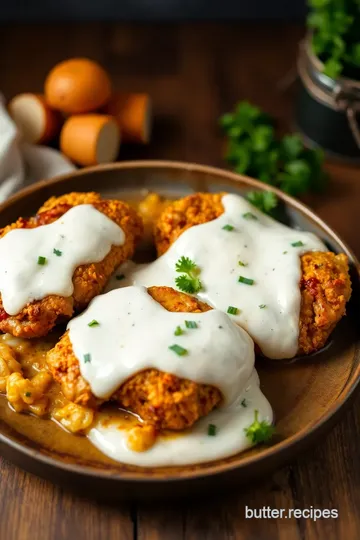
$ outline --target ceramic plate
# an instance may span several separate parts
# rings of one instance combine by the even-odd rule
[[[229,458],[194,466],[144,469],[118,464],[105,457],[92,447],[87,439],[65,433],[52,422],[24,415],[17,415],[10,410],[4,398],[0,398],[0,450],[3,456],[25,469],[53,481],[93,493],[122,498],[147,498],[192,495],[204,490],[211,491],[234,483],[238,484],[258,476],[263,476],[292,459],[307,446],[314,444],[337,419],[357,387],[359,381],[360,335],[356,328],[359,318],[359,265],[352,252],[333,230],[301,203],[277,191],[284,204],[287,219],[292,226],[313,232],[325,241],[334,252],[346,252],[351,262],[353,293],[346,317],[342,320],[325,349],[315,355],[291,362],[256,360],[262,389],[275,411],[277,434],[271,446],[262,446]],[[72,191],[99,191],[103,196],[130,200],[143,197],[147,191],[154,191],[174,199],[196,191],[225,191],[242,194],[251,189],[263,190],[267,187],[254,180],[225,171],[208,167],[183,163],[146,161],[118,163],[82,170],[34,185],[15,195],[0,208],[0,227],[14,221],[19,216],[30,216],[48,197]]]

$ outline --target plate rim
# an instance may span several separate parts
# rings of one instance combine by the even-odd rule
[[[116,471],[116,464],[112,470],[98,469],[87,466],[63,462],[38,450],[20,443],[0,431],[0,443],[7,445],[30,458],[49,466],[82,476],[96,478],[114,482],[125,481],[150,484],[158,483],[179,482],[217,476],[232,470],[245,470],[256,465],[264,464],[274,458],[285,461],[287,452],[294,452],[306,443],[311,443],[311,440],[333,420],[337,418],[339,414],[351,400],[359,388],[360,378],[360,362],[348,378],[340,395],[323,416],[286,439],[264,449],[261,453],[243,457],[239,454],[238,460],[222,463],[215,461],[205,462],[206,468],[191,469],[194,465],[184,466],[182,471],[172,472],[170,468],[157,467],[151,468],[151,474],[147,475],[145,471]],[[265,184],[253,178],[223,169],[206,165],[178,161],[160,160],[136,160],[105,164],[79,169],[48,179],[41,180],[22,189],[0,204],[0,214],[18,201],[27,197],[42,188],[69,182],[75,177],[85,176],[90,173],[101,171],[109,171],[139,168],[162,169],[174,169],[184,172],[192,172],[205,173],[220,178],[242,183],[261,191],[272,191],[289,206],[294,208],[318,225],[339,244],[344,253],[348,255],[356,270],[357,275],[360,281],[360,263],[351,248],[341,238],[336,231],[325,223],[310,207],[276,188]],[[359,350],[359,344],[354,350]]]

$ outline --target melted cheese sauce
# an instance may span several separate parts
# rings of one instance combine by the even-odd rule
[[[52,294],[67,297],[72,295],[73,291],[72,277],[75,270],[79,265],[102,261],[109,252],[112,245],[122,245],[125,240],[124,232],[116,223],[90,205],[79,205],[69,210],[60,218],[51,224],[31,229],[14,229],[0,239],[0,289],[4,310],[11,315],[16,315],[30,302],[41,299]]]
[[[81,374],[89,382],[92,392],[98,397],[106,399],[131,376],[145,369],[152,368],[201,383],[213,385],[220,389],[227,405],[233,404],[245,386],[254,368],[254,347],[252,339],[246,332],[232,322],[228,316],[221,311],[213,310],[201,313],[181,313],[169,312],[151,297],[143,287],[126,287],[96,297],[90,304],[86,311],[68,323],[68,330],[74,353],[79,360]],[[185,354],[178,354],[169,347],[175,345],[180,347]],[[197,327],[192,329],[186,327],[185,321],[195,322]],[[173,335],[179,325],[183,331],[182,335]],[[88,326],[93,321],[97,321],[98,326]]]
[[[238,310],[236,315],[229,316],[249,333],[267,357],[277,359],[295,357],[298,346],[300,304],[301,298],[299,284],[301,273],[300,255],[310,251],[326,251],[325,245],[313,234],[292,229],[276,221],[260,212],[240,196],[229,194],[223,197],[224,213],[216,220],[189,228],[174,242],[166,253],[153,262],[147,265],[126,264],[115,273],[125,273],[126,279],[119,281],[112,277],[107,290],[131,284],[147,286],[170,286],[176,288],[175,280],[180,274],[175,271],[176,262],[183,256],[189,257],[199,268],[202,287],[196,296],[213,307],[226,312],[231,305]],[[240,277],[253,281],[251,285],[239,281]]]
[[[88,435],[91,442],[101,451],[114,460],[125,463],[144,467],[165,466],[178,466],[199,463],[229,457],[252,446],[244,431],[254,420],[254,410],[259,411],[259,421],[265,420],[271,423],[273,419],[273,414],[269,403],[259,388],[259,377],[254,369],[252,375],[236,400],[230,407],[219,408],[202,418],[190,429],[172,436],[160,435],[153,446],[145,452],[135,452],[130,449],[127,443],[128,432],[115,422],[109,423],[98,421],[90,431]],[[216,426],[216,436],[208,436],[208,427],[210,423]]]

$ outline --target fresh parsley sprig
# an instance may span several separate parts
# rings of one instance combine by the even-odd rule
[[[182,291],[191,294],[193,294],[201,290],[202,286],[201,282],[198,276],[200,271],[196,264],[188,257],[182,256],[177,262],[175,267],[176,271],[182,274],[175,279],[176,286]]]
[[[255,410],[255,418],[253,423],[249,427],[244,429],[246,435],[250,440],[253,444],[268,442],[272,437],[275,431],[275,429],[273,425],[269,423],[265,420],[259,422],[258,417],[258,412],[259,411]]]
[[[358,78],[360,67],[360,40],[359,33],[360,17],[359,0],[344,1],[338,0],[308,0],[310,11],[307,18],[307,26],[312,30],[312,47],[314,52],[324,63],[324,68],[323,72],[330,77],[335,79],[342,74],[350,78]]]
[[[296,133],[284,136],[281,140],[275,136],[274,121],[256,106],[244,101],[237,104],[233,112],[224,115],[219,121],[228,139],[226,159],[236,172],[254,177],[267,184],[278,187],[283,191],[293,196],[298,196],[311,191],[318,192],[326,187],[327,176],[323,169],[323,152],[318,149],[306,149],[300,136]],[[247,198],[258,208],[265,213],[272,214],[277,205],[277,198],[273,192],[251,192]]]

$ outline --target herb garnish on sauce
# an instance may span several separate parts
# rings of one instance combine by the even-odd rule
[[[198,267],[196,265],[190,258],[182,256],[176,264],[176,271],[183,274],[176,278],[175,281],[177,287],[184,292],[191,294],[198,292],[202,286],[201,282],[198,277],[199,271]]]
[[[254,284],[254,280],[249,278],[247,278],[243,276],[239,276],[238,282],[239,281],[241,283],[249,285],[253,285]]]
[[[244,428],[246,435],[251,441],[253,443],[260,443],[269,441],[273,435],[275,431],[275,429],[273,425],[269,423],[265,420],[259,422],[258,417],[258,410],[255,410],[255,417],[254,421],[248,428]]]
[[[179,356],[183,356],[188,354],[188,351],[184,348],[176,344],[169,346],[169,349],[176,353]]]

